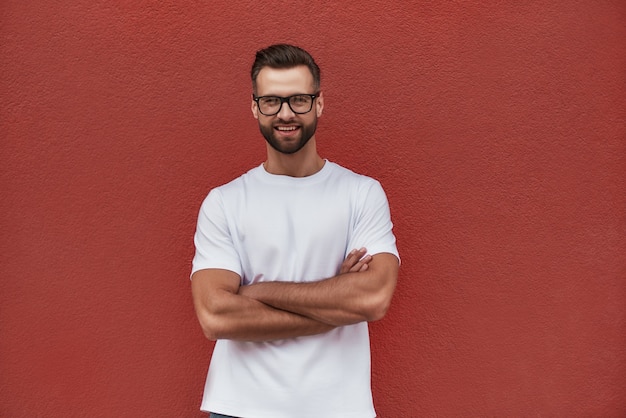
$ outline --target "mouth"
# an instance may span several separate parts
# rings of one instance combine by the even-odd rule
[[[298,131],[299,131],[300,127],[295,125],[282,125],[280,126],[275,126],[274,129],[280,133],[280,134],[289,136],[294,134]]]

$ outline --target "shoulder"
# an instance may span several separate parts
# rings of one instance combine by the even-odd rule
[[[220,190],[223,192],[227,192],[231,190],[236,190],[240,189],[250,182],[257,180],[261,176],[262,172],[262,166],[256,166],[245,173],[234,179],[229,182],[215,188],[215,189]]]
[[[254,182],[259,176],[260,166],[252,169],[238,177],[222,185],[215,187],[209,191],[203,202],[202,206],[205,207],[209,206],[213,207],[217,206],[221,206],[228,202],[236,201],[241,194],[244,193],[249,184]]]
[[[337,177],[342,178],[348,181],[361,182],[366,183],[377,182],[377,180],[371,177],[361,174],[357,173],[352,170],[335,163],[328,161],[329,167],[332,171],[332,175]]]
[[[354,190],[361,190],[359,191],[374,189],[383,189],[379,181],[369,176],[357,173],[338,164],[330,162],[326,162],[329,164],[332,171],[332,176],[335,180],[346,184]]]
[[[249,183],[253,182],[260,177],[261,166],[258,166],[251,169],[245,173],[234,179],[226,183],[216,187],[210,190],[209,195],[214,194],[228,195],[239,191],[245,188]]]

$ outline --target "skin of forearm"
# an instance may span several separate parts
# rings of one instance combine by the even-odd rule
[[[373,271],[346,273],[328,279],[315,282],[300,283],[288,282],[265,282],[247,286],[242,286],[239,291],[242,295],[250,297],[278,309],[284,310],[335,326],[343,326],[365,321],[374,321],[383,317],[388,307],[395,282]]]
[[[203,309],[198,312],[199,319],[206,337],[211,340],[224,339],[253,342],[268,341],[312,335],[328,332],[335,327],[296,313],[286,311],[275,308],[256,300],[241,295],[233,294],[227,291],[221,291],[225,293],[215,300],[221,301],[217,304],[213,303],[210,309]]]

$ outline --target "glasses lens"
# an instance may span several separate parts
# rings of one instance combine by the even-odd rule
[[[279,109],[280,109],[281,101],[279,97],[274,97],[268,96],[259,98],[258,103],[261,113],[268,115],[272,115],[278,113]]]
[[[312,107],[313,99],[310,95],[294,95],[296,96],[291,96],[289,100],[289,104],[292,110],[296,113],[306,113],[310,111]]]

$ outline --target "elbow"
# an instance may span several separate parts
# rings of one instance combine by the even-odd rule
[[[368,322],[378,321],[384,318],[390,308],[392,299],[394,293],[397,280],[398,267],[397,260],[392,254],[388,257],[394,257],[394,262],[390,264],[389,269],[384,273],[378,276],[379,280],[375,281],[375,285],[369,287],[366,291],[366,306],[364,311]]]
[[[378,306],[371,308],[367,314],[367,320],[368,322],[372,322],[377,321],[383,319],[387,312],[389,307],[389,305],[386,305],[382,306]]]
[[[212,341],[216,341],[220,338],[219,337],[218,333],[213,329],[205,326],[202,326],[202,330],[204,335],[208,340]]]
[[[364,316],[368,322],[372,322],[377,321],[383,319],[387,312],[391,304],[391,295],[377,295],[371,298],[364,310]]]
[[[219,339],[219,334],[215,328],[210,324],[204,323],[201,322],[201,328],[203,333],[205,337],[206,338],[211,341],[215,341]]]
[[[204,313],[199,313],[198,317],[202,331],[204,335],[208,340],[213,341],[223,338],[223,334],[222,329],[220,323],[215,316],[207,312],[202,312]]]
[[[227,314],[228,310],[220,300],[216,298],[208,298],[202,299],[198,298],[194,301],[195,307],[196,315],[202,331],[205,337],[211,341],[227,338],[228,330],[228,321],[229,317]]]

